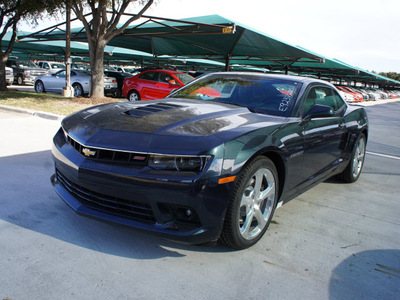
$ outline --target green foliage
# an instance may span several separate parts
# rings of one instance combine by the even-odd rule
[[[0,75],[0,90],[6,90],[5,74],[4,70],[6,61],[11,53],[17,34],[17,25],[22,19],[26,20],[30,20],[34,22],[39,18],[42,13],[53,14],[59,9],[64,6],[64,0],[0,0]],[[9,30],[13,33],[7,45],[4,46],[2,42],[4,37]]]
[[[380,72],[379,75],[387,77],[391,79],[393,79],[399,81],[400,81],[400,73],[392,72]]]

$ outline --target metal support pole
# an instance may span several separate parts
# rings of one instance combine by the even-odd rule
[[[226,55],[225,60],[225,71],[230,71],[230,55],[228,55],[230,54]]]
[[[71,36],[70,29],[70,7],[67,0],[66,7],[66,51],[65,55],[66,73],[66,83],[64,88],[63,89],[63,96],[66,97],[72,97],[73,95],[73,91],[71,85],[70,74],[71,76],[71,65],[72,61],[70,57],[70,40]]]
[[[289,70],[289,66],[287,64],[285,67],[285,75],[288,75]]]

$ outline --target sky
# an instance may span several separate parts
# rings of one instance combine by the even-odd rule
[[[314,52],[330,58],[336,58],[351,65],[370,71],[383,72],[395,72],[400,73],[400,0],[337,0],[333,1],[321,0],[246,0],[158,0],[145,14],[147,15],[176,19],[216,14],[260,31],[285,42],[303,47]],[[40,22],[33,32],[48,27],[65,20],[57,20],[47,19]],[[23,25],[20,29],[32,31],[32,26]],[[71,27],[78,27],[82,25],[77,23]],[[138,12],[138,9],[131,9],[130,12]]]

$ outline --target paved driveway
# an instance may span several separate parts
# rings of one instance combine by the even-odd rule
[[[59,126],[59,122],[23,115],[0,111],[0,299],[215,299],[394,299],[400,296],[400,186],[400,102],[368,107],[371,124],[370,138],[364,171],[356,184],[345,184],[332,180],[323,183],[278,209],[267,233],[257,245],[244,251],[233,251],[220,245],[214,247],[181,245],[129,228],[82,217],[74,213],[53,191],[49,178],[53,172],[51,156],[51,139]]]

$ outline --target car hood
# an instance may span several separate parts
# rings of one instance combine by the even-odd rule
[[[63,128],[72,138],[85,145],[115,149],[149,152],[157,152],[161,150],[167,153],[189,153],[206,151],[245,133],[269,126],[273,129],[285,122],[285,118],[276,117],[253,113],[246,108],[215,102],[195,100],[181,100],[172,98],[167,100],[145,101],[138,103],[128,102],[114,103],[92,107],[65,118],[62,123]]]

